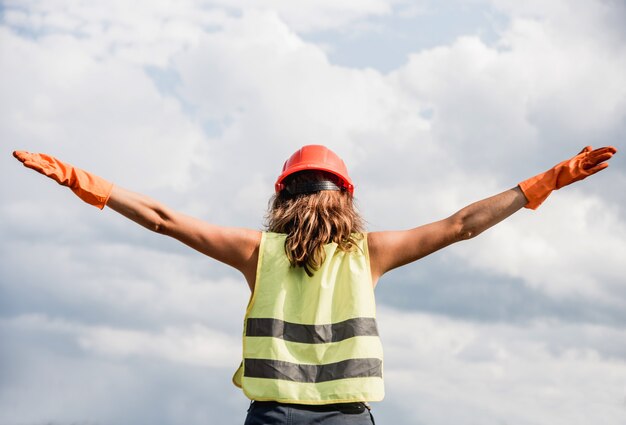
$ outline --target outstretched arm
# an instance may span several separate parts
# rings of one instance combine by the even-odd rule
[[[84,201],[101,209],[106,206],[150,230],[172,237],[213,258],[237,269],[243,273],[251,289],[253,289],[261,232],[248,229],[216,226],[172,210],[152,198],[126,190],[90,173],[47,155],[16,151],[13,155],[26,166],[39,172],[70,188],[74,193]]]
[[[445,219],[408,230],[402,231],[393,231],[373,232],[368,235],[372,276],[374,283],[386,272],[393,269],[415,261],[451,244],[474,237],[508,217],[526,205],[528,201],[519,187],[515,187],[499,194],[471,204]]]
[[[148,229],[161,234],[172,237],[206,255],[235,268],[243,273],[252,290],[256,273],[256,266],[261,233],[251,229],[217,226],[172,210],[155,200],[144,195],[127,190],[114,185],[106,206]]]
[[[368,240],[373,281],[375,285],[378,278],[388,271],[419,259],[451,244],[474,237],[508,217],[523,207],[535,209],[548,197],[551,192],[572,183],[583,179],[609,166],[607,162],[617,150],[611,146],[594,150],[590,147],[586,147],[579,154],[568,160],[564,161],[547,171],[524,181],[514,188],[467,206],[446,219],[405,231],[390,231],[369,233]]]

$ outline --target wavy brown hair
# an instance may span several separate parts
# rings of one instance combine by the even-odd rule
[[[286,180],[285,185],[287,189],[271,197],[269,210],[266,219],[267,231],[287,234],[285,245],[285,252],[292,267],[303,267],[308,276],[312,276],[321,266],[325,259],[324,245],[332,242],[337,243],[339,249],[343,251],[350,251],[355,249],[357,240],[361,238],[364,227],[364,222],[354,206],[352,195],[345,191],[322,190],[317,192],[293,195],[289,194],[289,188],[305,182],[328,180],[336,182],[335,176],[327,173],[316,171],[298,172]]]

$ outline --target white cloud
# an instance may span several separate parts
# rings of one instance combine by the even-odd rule
[[[250,292],[243,278],[211,259],[183,250],[184,255],[175,250],[176,242],[167,240],[160,242],[158,235],[148,235],[147,239],[133,240],[139,236],[127,230],[125,236],[131,240],[124,244],[96,240],[103,237],[86,229],[74,229],[76,236],[63,236],[63,229],[42,235],[49,243],[34,242],[28,239],[38,236],[22,233],[23,241],[15,242],[11,249],[1,249],[7,265],[28,257],[28,266],[17,270],[3,271],[3,287],[8,288],[11,282],[20,282],[13,295],[23,303],[36,303],[44,301],[51,315],[63,310],[72,318],[83,316],[95,318],[98,322],[109,321],[135,326],[166,327],[171,324],[178,326],[201,323],[220,333],[229,332],[236,335],[241,331],[241,321]],[[107,233],[122,237],[123,230],[112,228]]]
[[[211,332],[201,326],[173,328],[157,332],[141,332],[125,329],[96,326],[38,315],[24,315],[0,320],[0,330],[3,340],[11,341],[0,349],[3,384],[0,388],[0,399],[3,407],[0,411],[0,423],[109,423],[128,424],[145,422],[175,424],[180,423],[181,418],[192,425],[212,422],[229,423],[233,417],[244,419],[247,401],[229,381],[236,363],[225,366],[212,362],[210,357],[220,353],[225,356],[232,345],[231,338]],[[107,340],[104,347],[97,346]]]
[[[432,131],[438,142],[445,145],[450,153],[464,159],[466,167],[472,164],[481,169],[490,168],[500,171],[511,167],[517,171],[533,154],[535,158],[552,145],[551,152],[573,154],[586,144],[590,144],[607,135],[622,123],[626,89],[623,76],[626,71],[626,56],[624,49],[597,44],[588,40],[582,43],[562,38],[562,34],[535,20],[515,20],[510,30],[504,34],[499,47],[489,47],[476,37],[462,37],[450,46],[444,46],[414,54],[407,65],[395,73],[399,84],[409,90],[424,104],[433,105]]]
[[[106,326],[91,325],[83,323],[51,318],[37,314],[25,315],[2,320],[2,326],[8,329],[21,331],[26,333],[33,332],[50,335],[60,335],[69,338],[73,347],[101,356],[110,357],[119,361],[129,357],[140,359],[154,359],[196,366],[233,369],[237,368],[241,354],[240,338],[217,331],[199,323],[189,324],[186,328],[170,326],[158,331],[117,328]]]
[[[524,326],[457,321],[441,316],[396,311],[379,306],[378,317],[386,355],[385,369],[387,396],[386,401],[373,405],[377,419],[395,420],[398,424],[423,423],[438,424],[488,421],[506,423],[512,415],[520,425],[542,422],[584,424],[596,419],[608,424],[618,424],[623,418],[626,341],[623,329],[599,325],[585,325],[538,321]],[[94,410],[71,409],[62,416],[55,403],[42,403],[39,415],[48,413],[48,417],[77,419],[77,412],[83,412],[83,418],[112,419],[116,412],[84,394],[85,387],[105,400],[121,402],[115,393],[105,394],[118,386],[119,396],[135,398],[138,405],[146,390],[156,372],[148,365],[153,364],[164,370],[173,367],[172,372],[186,374],[185,368],[191,367],[208,379],[212,374],[227,375],[232,372],[232,360],[240,352],[238,339],[197,324],[185,327],[168,327],[154,332],[83,324],[37,315],[26,315],[0,321],[2,335],[21,335],[20,345],[25,338],[33,338],[45,347],[46,364],[41,363],[36,351],[29,353],[29,364],[36,365],[39,373],[64,383],[65,391],[46,393],[46,400],[53,402],[79,396],[82,387],[81,401]],[[222,397],[205,398],[200,411],[194,402],[189,406],[199,414],[229,408],[232,415],[243,415],[244,401],[230,401],[235,392],[226,381]],[[171,387],[163,402],[171,408],[180,402],[189,403],[188,399],[178,400],[180,388]],[[70,373],[63,378],[51,372],[78,368],[79,374]],[[64,349],[52,349],[45,340],[56,341]],[[3,389],[4,397],[17,398],[16,392]],[[13,367],[22,367],[4,350]],[[133,411],[128,411],[121,419],[126,424]],[[5,410],[0,418],[10,417],[11,411]],[[87,383],[74,382],[82,377],[89,379]],[[81,353],[66,356],[78,347]],[[170,423],[176,423],[175,418],[164,417]],[[46,417],[36,416],[32,420],[40,420]]]
[[[451,320],[443,317],[411,313],[401,313],[382,307],[378,314],[386,355],[385,373],[389,400],[406,414],[405,423],[447,424],[452,423],[509,423],[513,416],[515,424],[559,423],[584,424],[599,420],[617,425],[624,417],[624,380],[626,376],[624,336],[623,330],[599,326],[575,326],[557,322],[544,323],[539,322],[523,327],[508,325],[470,323]],[[614,349],[597,343],[601,341],[614,341],[619,347],[617,357]]]
[[[490,272],[520,279],[532,287],[555,297],[590,299],[616,306],[623,306],[626,301],[616,292],[623,283],[626,266],[622,260],[626,255],[626,229],[619,217],[617,209],[595,198],[578,195],[564,189],[552,194],[540,212],[523,211],[513,222],[503,223],[498,228],[454,251],[459,256],[473,266]]]
[[[288,24],[295,32],[304,32],[319,31],[354,27],[368,18],[390,15],[393,11],[393,6],[408,3],[404,0],[353,0],[338,2],[331,0],[305,0],[295,3],[288,0],[259,0],[252,5],[244,1],[217,0],[215,3],[229,8],[236,7],[249,10],[254,9],[260,11],[276,11],[282,20]]]
[[[131,330],[103,328],[86,331],[79,341],[81,347],[97,354],[108,355],[115,357],[143,357],[161,359],[173,362],[201,366],[235,368],[237,364],[237,358],[241,355],[240,340],[232,336],[217,332],[197,323],[188,329],[181,329],[169,327],[157,334]]]
[[[45,151],[98,173],[109,175],[118,182],[135,184],[137,188],[172,187],[180,190],[190,184],[190,167],[194,164],[198,145],[205,140],[200,128],[183,114],[181,107],[176,100],[162,96],[142,68],[107,58],[98,60],[82,41],[66,36],[50,36],[39,42],[24,39],[3,29],[2,65],[4,71],[14,77],[0,83],[6,99],[0,105],[3,138],[19,149]]]
[[[373,70],[352,70],[331,65],[320,47],[304,42],[271,12],[249,12],[220,33],[206,34],[195,48],[175,57],[174,67],[179,73],[184,84],[179,91],[185,101],[198,107],[199,120],[219,123],[221,133],[213,138],[211,156],[216,159],[212,176],[206,176],[207,185],[217,176],[228,176],[228,183],[214,188],[219,199],[229,196],[234,191],[242,206],[260,216],[272,191],[272,185],[284,160],[300,144],[325,143],[344,156],[352,171],[356,170],[361,162],[385,147],[410,145],[416,134],[425,134],[429,123],[413,110],[420,103],[409,102],[379,73]],[[260,173],[259,179],[265,182],[266,190],[258,193],[258,199],[244,200],[251,177],[241,170]]]

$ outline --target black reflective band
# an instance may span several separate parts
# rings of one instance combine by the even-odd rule
[[[362,359],[351,359],[329,364],[319,365],[312,365],[296,364],[282,361],[265,359],[244,359],[244,376],[252,378],[263,378],[308,383],[317,383],[349,378],[382,377],[382,360],[374,358],[366,358]]]
[[[338,191],[342,189],[334,183],[330,181],[325,180],[323,181],[307,182],[297,183],[293,185],[288,185],[285,189],[289,194],[293,195],[300,194],[304,194],[316,192],[323,190],[331,190]]]
[[[246,328],[246,337],[273,337],[283,339],[286,341],[311,344],[329,343],[341,341],[350,338],[360,336],[378,336],[376,321],[374,318],[354,318],[338,323],[322,325],[312,325],[298,324],[270,318],[248,318]]]

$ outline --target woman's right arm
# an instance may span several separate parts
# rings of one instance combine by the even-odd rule
[[[390,270],[417,260],[451,244],[474,237],[503,220],[522,208],[536,209],[553,191],[583,179],[608,167],[608,162],[617,151],[614,147],[605,147],[594,150],[589,145],[575,156],[554,166],[548,170],[522,182],[516,187],[467,206],[448,218],[408,230],[399,231],[376,232],[368,234],[368,240],[373,283],[375,285],[379,277]]]

